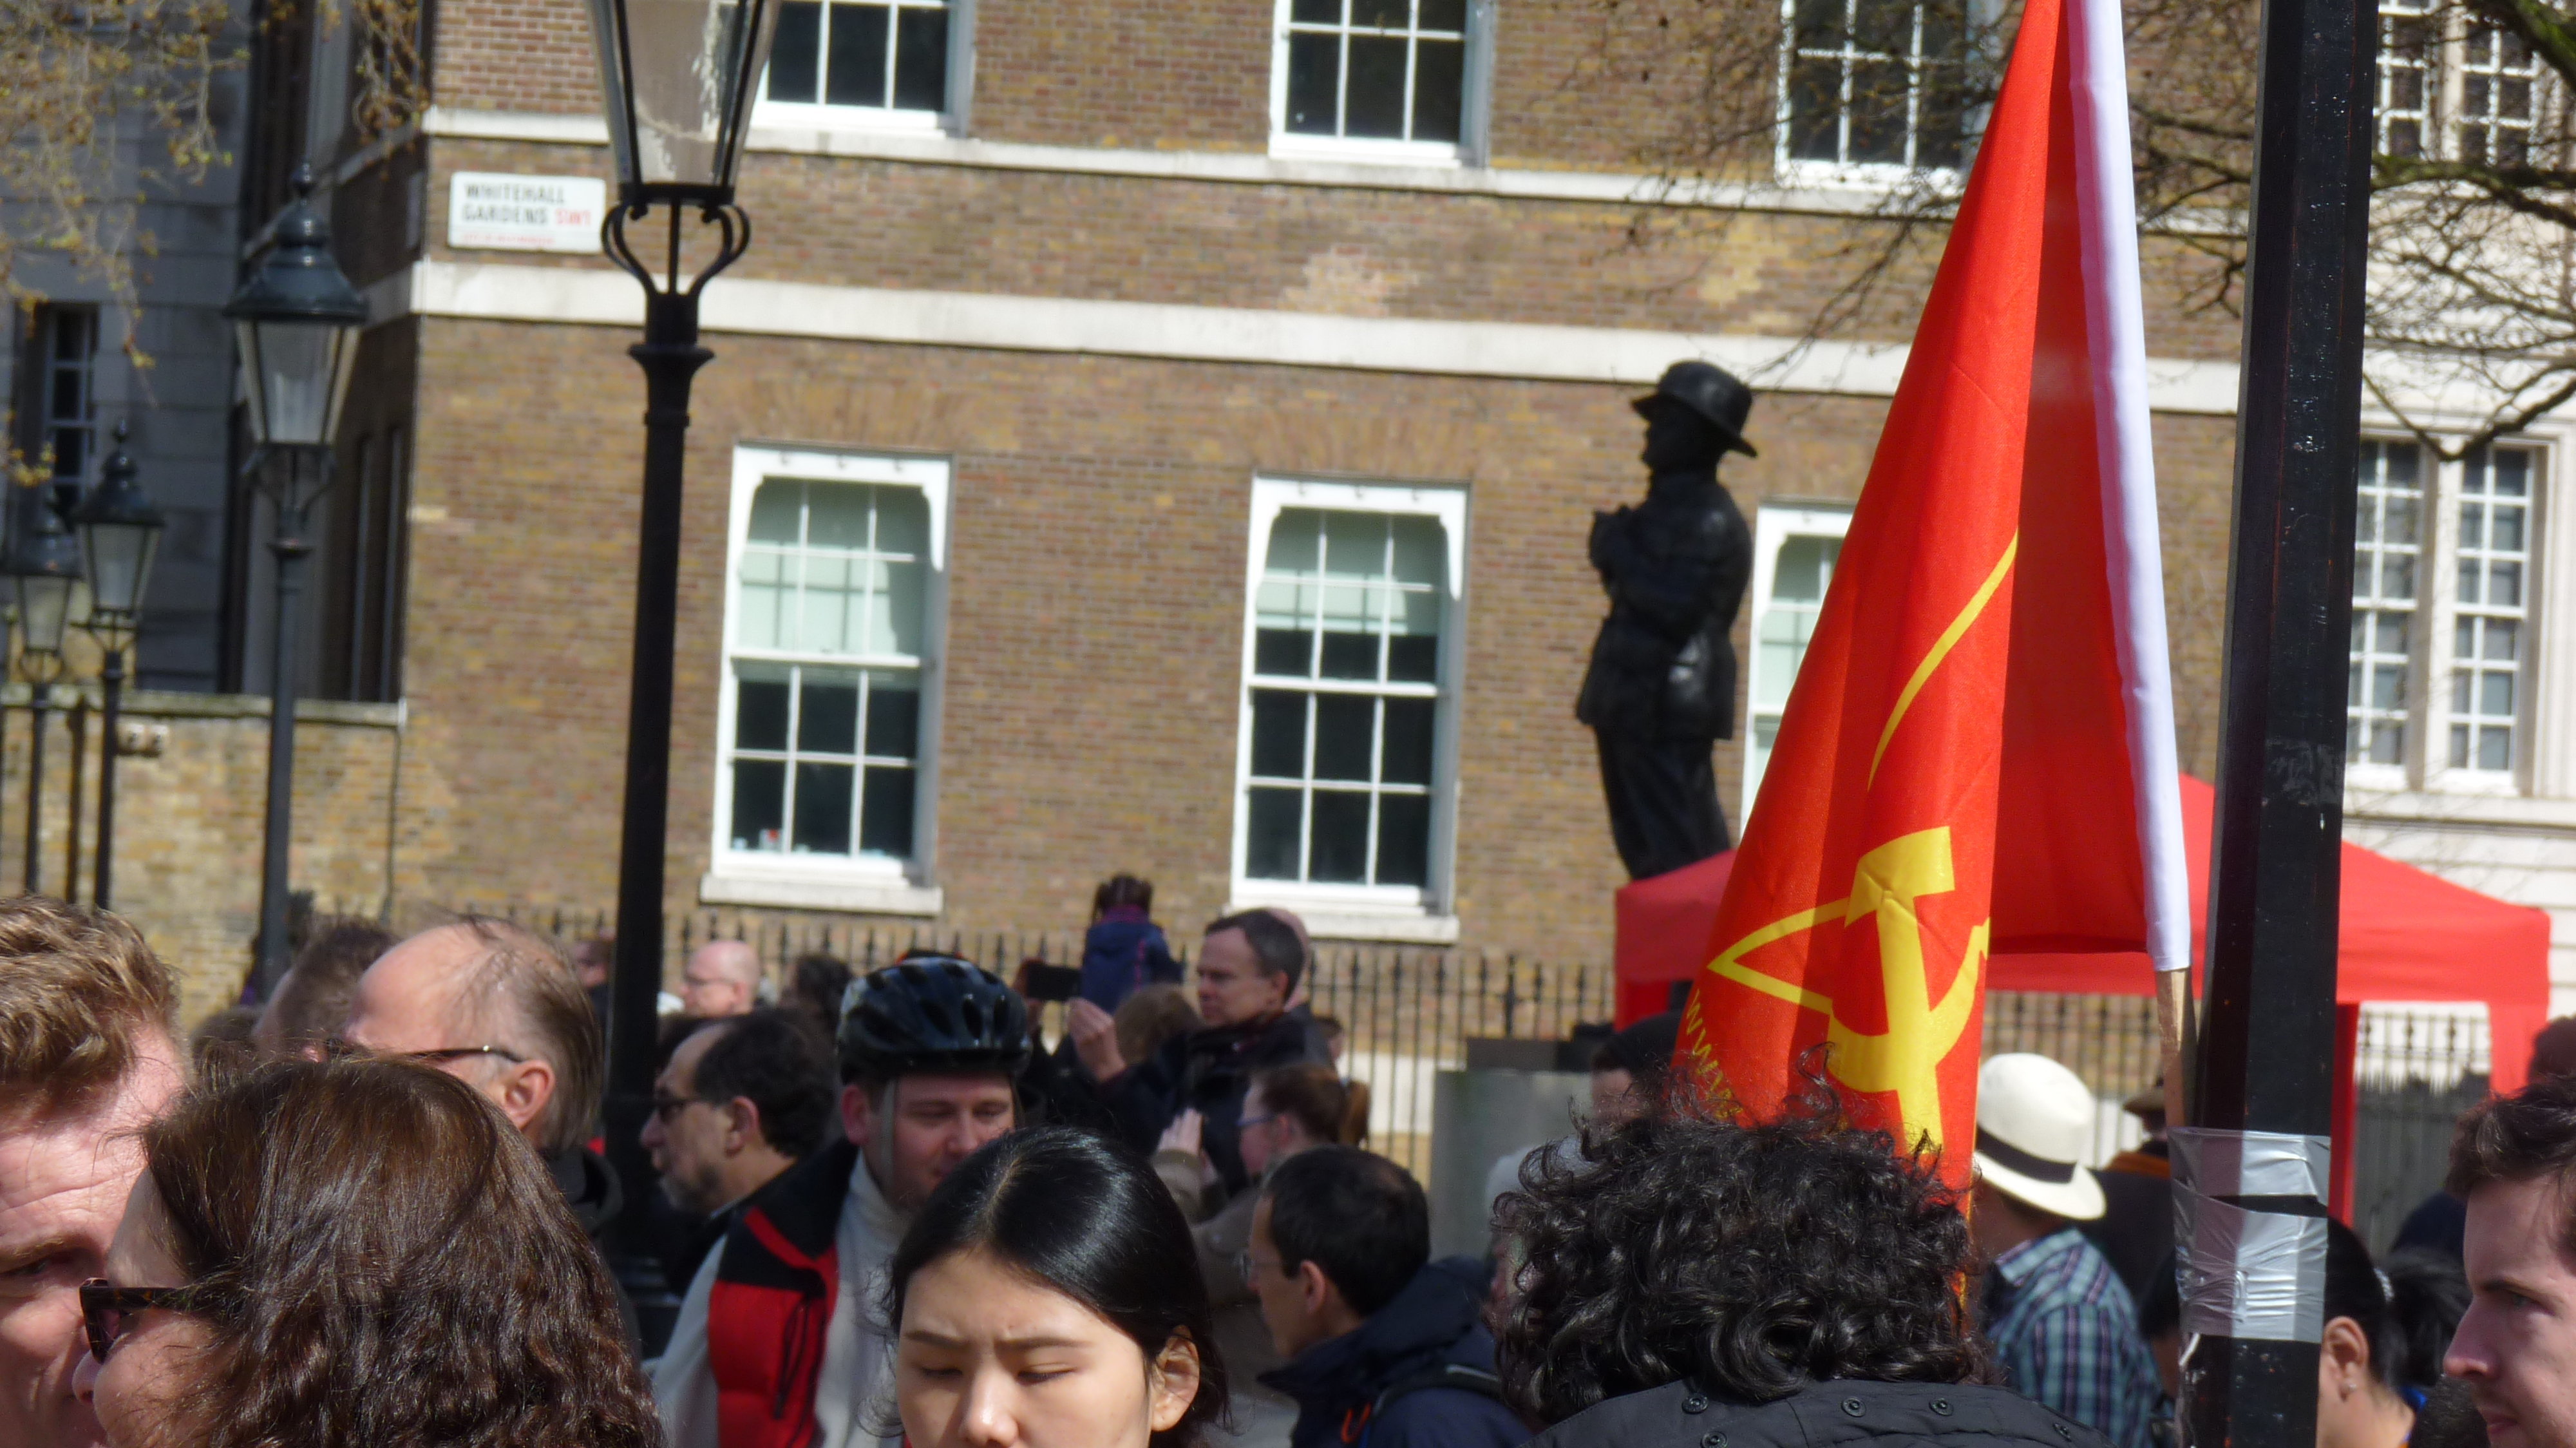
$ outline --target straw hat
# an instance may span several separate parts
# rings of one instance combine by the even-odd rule
[[[1989,1058],[1980,1070],[1975,1164],[1981,1178],[2006,1195],[2042,1211],[2071,1220],[2093,1220],[2104,1215],[2105,1197],[2093,1172],[2081,1164],[2094,1129],[2095,1099],[2075,1073],[2054,1060],[2032,1053],[2008,1053]]]

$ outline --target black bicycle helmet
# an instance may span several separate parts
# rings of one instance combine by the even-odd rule
[[[844,1078],[884,1080],[915,1072],[997,1072],[1017,1074],[1030,1052],[1028,1009],[1017,992],[983,968],[952,955],[924,953],[911,956],[852,982],[844,994],[838,1037],[839,1064]]]

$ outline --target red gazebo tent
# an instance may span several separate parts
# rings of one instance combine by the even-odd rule
[[[2334,1117],[2337,1206],[2349,1196],[2350,1139],[2355,1104],[2354,1057],[2362,1002],[2485,1002],[2489,1011],[2493,1089],[2510,1092],[2525,1083],[2532,1038],[2548,1018],[2550,921],[2545,912],[2497,900],[2348,843],[2343,846],[2339,940],[2337,1097]],[[1735,857],[1730,852],[1671,873],[1632,883],[1618,891],[1615,957],[1618,1020],[1623,1024],[1666,1008],[1674,984],[1692,980],[1704,962],[1710,930]],[[1998,955],[1989,964],[1988,987],[1997,990],[2140,996],[2153,994],[2152,974],[2144,954]],[[2204,945],[2214,791],[2207,784],[2184,775],[2182,801],[2192,892],[2193,957],[2198,969]]]

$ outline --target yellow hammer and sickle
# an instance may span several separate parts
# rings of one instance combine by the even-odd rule
[[[1949,828],[1944,826],[1904,835],[1861,856],[1849,897],[1764,926],[1719,955],[1708,968],[1722,978],[1827,1017],[1828,1073],[1856,1092],[1896,1094],[1906,1140],[1943,1145],[1938,1069],[1967,1028],[1988,946],[1991,921],[1972,929],[1958,972],[1938,1003],[1932,1003],[1916,900],[1956,889]],[[1878,927],[1887,1030],[1870,1036],[1854,1031],[1836,1015],[1831,998],[1744,966],[1741,958],[1756,948],[1801,932],[1837,914],[1847,923],[1874,914]]]

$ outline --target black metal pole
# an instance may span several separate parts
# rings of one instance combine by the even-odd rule
[[[276,496],[275,534],[269,544],[276,564],[270,735],[260,923],[256,979],[263,999],[272,991],[290,964],[288,929],[288,875],[292,828],[292,774],[295,746],[296,653],[303,572],[312,547],[301,535],[305,513],[290,470],[289,485]],[[314,464],[328,470],[328,454],[319,454]],[[285,461],[291,471],[298,461],[291,457]]]
[[[2242,358],[2236,489],[2207,960],[2206,1012],[2189,1128],[2175,1140],[2177,1202],[2191,1231],[2183,1246],[2186,1356],[2183,1427],[2193,1447],[2307,1448],[2314,1443],[2333,1068],[2341,816],[2377,25],[2371,0],[2266,0]]]
[[[119,752],[121,693],[124,677],[124,648],[117,646],[106,649],[102,665],[102,743],[99,776],[97,839],[93,871],[92,904],[99,910],[112,909],[112,874],[117,760]]]
[[[69,903],[78,903],[78,876],[81,856],[84,777],[86,762],[86,733],[89,710],[86,697],[78,692],[76,685],[73,705],[67,713],[69,752],[67,777],[66,826],[66,887],[62,898]]]
[[[25,894],[41,894],[41,805],[44,764],[45,724],[51,687],[49,683],[30,683],[31,720],[23,886]]]
[[[698,307],[693,292],[648,292],[645,341],[629,349],[647,380],[646,430],[611,1014],[609,1080],[604,1112],[607,1146],[630,1205],[646,1202],[651,1180],[649,1159],[639,1137],[651,1105],[657,998],[662,984],[662,940],[674,651],[688,411],[694,374],[714,355],[698,344]]]

